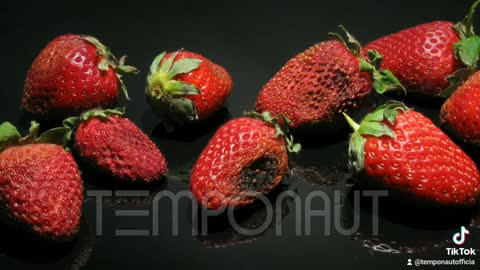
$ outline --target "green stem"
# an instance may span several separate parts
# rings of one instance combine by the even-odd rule
[[[477,8],[480,3],[480,0],[478,0],[474,2],[471,7],[466,18],[465,19],[465,25],[466,29],[467,37],[470,37],[474,35],[473,28],[473,20],[476,8]]]
[[[351,118],[346,114],[344,112],[343,114],[346,119],[348,123],[352,128],[355,132],[360,128],[360,125],[357,123]]]

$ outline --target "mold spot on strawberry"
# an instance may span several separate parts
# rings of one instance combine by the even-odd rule
[[[243,170],[239,180],[238,189],[241,191],[254,191],[261,192],[270,186],[275,177],[278,172],[278,167],[279,163],[277,159],[265,156],[255,161],[249,166]]]

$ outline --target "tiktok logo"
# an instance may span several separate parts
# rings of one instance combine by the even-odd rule
[[[463,226],[462,225],[460,232],[454,234],[453,237],[453,242],[457,245],[463,245],[466,241],[466,235],[468,235],[471,233]]]
[[[461,247],[463,248],[446,248],[447,255],[452,256],[476,256],[477,249],[473,248],[465,248]],[[469,235],[470,233],[463,225],[460,230],[460,232],[454,234],[452,239],[455,244],[459,246],[465,244],[466,240],[466,235]]]

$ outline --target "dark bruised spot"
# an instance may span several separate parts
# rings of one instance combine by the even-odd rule
[[[347,81],[347,77],[346,73],[342,72],[344,71],[339,70],[335,70],[334,75],[335,73],[334,79],[333,79],[335,83],[340,84],[342,82],[343,82]]]
[[[278,172],[278,160],[268,157],[263,157],[253,162],[249,167],[248,167],[243,170],[239,180],[238,187],[239,191],[257,191],[261,192],[268,188],[271,184]]]

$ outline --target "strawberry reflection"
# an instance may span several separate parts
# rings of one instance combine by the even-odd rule
[[[252,243],[262,238],[267,232],[275,230],[277,222],[281,222],[284,218],[288,216],[293,206],[293,198],[289,197],[277,202],[277,196],[281,193],[287,191],[291,191],[295,192],[295,188],[287,182],[278,187],[267,196],[268,201],[270,202],[274,209],[271,221],[267,220],[269,214],[264,202],[258,200],[253,204],[234,211],[233,216],[239,227],[251,231],[257,230],[260,232],[253,235],[247,235],[243,233],[236,227],[234,228],[228,218],[227,210],[217,216],[207,216],[202,214],[203,209],[198,207],[196,218],[192,221],[194,231],[197,232],[196,238],[202,245],[212,248],[221,248],[238,245]],[[277,207],[281,211],[276,211]],[[263,230],[262,226],[267,226]]]

